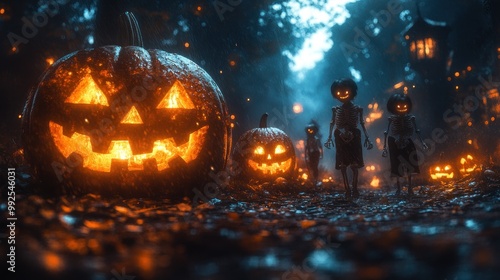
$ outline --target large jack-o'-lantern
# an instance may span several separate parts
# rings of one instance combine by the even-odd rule
[[[24,110],[23,131],[26,155],[43,181],[52,182],[60,181],[71,190],[142,195],[167,194],[184,190],[188,193],[193,188],[209,180],[209,173],[223,170],[230,144],[230,131],[227,109],[222,95],[216,84],[208,74],[193,62],[181,56],[158,50],[148,50],[138,47],[107,46],[89,50],[78,51],[61,59],[47,70],[37,88],[31,93]]]
[[[233,160],[240,172],[240,177],[244,178],[260,180],[273,180],[279,177],[291,178],[294,172],[296,157],[292,141],[286,133],[277,128],[271,127],[267,127],[267,119],[268,115],[264,114],[261,118],[260,122],[260,126],[244,133],[236,143],[233,155]]]

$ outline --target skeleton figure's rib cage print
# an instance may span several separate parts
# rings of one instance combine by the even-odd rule
[[[396,137],[396,142],[399,148],[404,148],[409,142],[413,134],[416,129],[414,124],[415,122],[415,116],[411,115],[405,115],[401,116],[395,115],[389,116],[389,122],[391,123],[390,136]]]
[[[358,120],[363,124],[362,113],[362,108],[359,107],[351,103],[347,103],[342,106],[336,106],[332,108],[335,118],[335,124],[339,130],[351,131],[357,129]]]

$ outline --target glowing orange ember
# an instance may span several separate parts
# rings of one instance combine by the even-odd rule
[[[365,120],[367,123],[371,123],[383,117],[383,112],[384,111],[380,110],[379,105],[376,101],[375,103],[367,105],[369,106],[367,107],[371,110],[370,111],[368,114],[368,115]]]
[[[55,61],[54,62],[54,58],[47,58],[46,61],[48,65],[52,65]]]

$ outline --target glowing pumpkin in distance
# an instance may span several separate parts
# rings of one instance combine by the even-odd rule
[[[115,193],[141,195],[156,195],[182,191],[209,181],[209,173],[224,168],[230,144],[230,130],[227,109],[222,95],[217,85],[207,73],[193,62],[181,56],[158,50],[148,50],[138,47],[107,46],[94,49],[78,51],[59,60],[47,70],[38,86],[29,96],[23,115],[23,138],[27,158],[44,181],[53,182],[57,179],[65,186],[80,192]],[[80,158],[76,166],[67,166],[68,158]]]
[[[444,163],[446,164],[437,164],[431,167],[430,169],[430,173],[431,179],[436,180],[447,180],[452,179],[454,178],[454,174],[453,167],[449,164]]]
[[[277,128],[271,127],[267,127],[267,122],[268,114],[264,114],[261,118],[259,128],[255,128],[244,133],[236,143],[232,158],[237,167],[237,169],[241,171],[240,176],[246,178],[251,178],[259,180],[273,180],[279,177],[291,178],[294,172],[296,157],[292,141],[286,133]]]

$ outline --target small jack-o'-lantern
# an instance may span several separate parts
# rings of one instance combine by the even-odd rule
[[[24,111],[23,122],[23,136],[27,158],[44,181],[53,182],[57,179],[72,190],[141,195],[155,194],[166,194],[193,187],[209,180],[209,172],[223,169],[230,144],[230,131],[226,106],[220,90],[208,74],[193,62],[181,56],[158,50],[148,50],[138,47],[107,46],[94,49],[78,51],[61,59],[47,70],[38,86],[30,95]]]
[[[352,100],[356,97],[357,93],[357,86],[355,82],[351,79],[344,79],[342,80],[338,80],[332,83],[331,88],[331,92],[332,96],[341,102],[344,103],[348,102]]]
[[[472,155],[468,154],[460,159],[460,173],[464,176],[468,175],[476,171],[480,168]]]
[[[412,102],[408,95],[404,94],[393,94],[389,99],[387,105],[388,111],[393,114],[398,115],[405,115],[410,113],[412,108]]]
[[[440,181],[452,179],[454,178],[454,173],[452,165],[448,164],[436,164],[430,168],[430,175],[433,180],[442,180]]]
[[[292,142],[288,135],[280,129],[272,127],[267,127],[267,119],[268,115],[264,114],[261,118],[259,128],[255,128],[243,134],[237,142],[233,154],[233,160],[238,169],[241,173],[239,175],[245,178],[252,178],[258,180],[272,180],[278,177],[290,178],[293,174],[296,160],[294,147]]]

